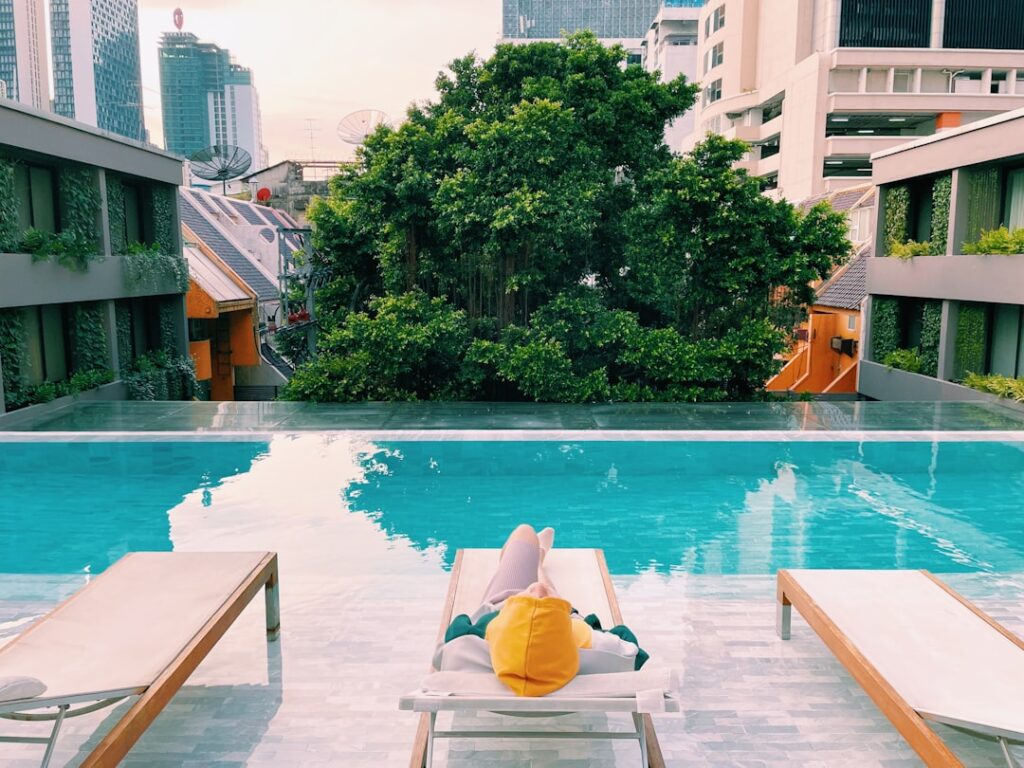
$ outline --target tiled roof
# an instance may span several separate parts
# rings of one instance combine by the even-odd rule
[[[807,198],[799,203],[798,208],[805,212],[818,203],[825,201],[829,202],[836,211],[845,212],[855,208],[870,207],[874,202],[874,187],[869,184],[863,184],[856,186]],[[861,198],[865,198],[862,202]]]
[[[845,212],[853,208],[855,205],[865,193],[865,188],[855,188],[838,191],[831,199],[832,207],[837,211]]]
[[[215,225],[203,215],[197,203],[210,207],[209,203],[203,200],[202,193],[186,190],[179,196],[181,221],[209,248],[225,263],[256,293],[260,300],[272,300],[279,297],[278,289],[250,257],[237,248],[221,231],[219,227]]]
[[[816,300],[816,304],[824,306],[846,309],[859,309],[861,302],[867,294],[866,284],[867,270],[867,256],[859,255],[852,260],[819,289]]]

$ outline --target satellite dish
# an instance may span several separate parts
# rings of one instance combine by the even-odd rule
[[[359,145],[381,125],[387,123],[388,117],[383,111],[373,109],[356,111],[344,117],[339,123],[337,129],[338,137],[348,144]]]
[[[252,159],[248,152],[241,148],[234,145],[214,145],[195,152],[190,158],[192,172],[200,178],[211,181],[223,181],[225,195],[227,181],[236,178],[246,172],[251,165]]]
[[[258,189],[256,196],[258,202],[266,202],[270,200],[272,196],[271,190],[266,187],[262,187]]]

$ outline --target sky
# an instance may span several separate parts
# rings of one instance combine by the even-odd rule
[[[501,0],[191,0],[139,0],[140,41],[145,119],[153,143],[163,146],[158,53],[160,34],[174,30],[172,13],[179,6],[184,12],[184,30],[229,50],[237,63],[252,69],[261,103],[264,138],[272,163],[286,159],[311,159],[311,143],[307,120],[312,120],[315,160],[342,160],[351,158],[354,148],[337,138],[336,126],[343,116],[360,109],[383,109],[394,121],[403,117],[409,104],[435,97],[434,80],[448,62],[473,50],[482,57],[490,56],[501,32]]]

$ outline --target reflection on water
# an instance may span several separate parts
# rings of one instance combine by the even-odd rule
[[[1018,443],[748,443],[726,442],[627,443],[485,442],[406,442],[383,444],[363,458],[367,479],[348,488],[350,508],[378,518],[389,535],[401,534],[421,546],[434,547],[443,542],[448,563],[456,548],[498,546],[504,533],[520,521],[556,526],[560,546],[605,547],[611,571],[622,574],[648,570],[733,574],[766,574],[783,567],[880,568],[926,568],[941,572],[974,571],[1020,571],[1024,565],[1024,520],[1017,512],[1024,488],[1024,451]]]
[[[0,572],[35,574],[99,573],[129,551],[164,551],[172,549],[168,511],[187,495],[197,491],[208,496],[226,477],[245,472],[267,449],[266,443],[10,443],[0,444]]]
[[[9,443],[0,448],[0,574],[96,574],[130,550],[275,550],[290,578],[329,580],[333,590],[357,590],[373,574],[437,574],[460,547],[496,547],[518,522],[556,526],[560,546],[604,547],[612,573],[770,574],[780,567],[926,568],[939,572],[1024,572],[1024,518],[1017,509],[1024,494],[1024,445],[1015,443],[753,442],[514,442],[450,441],[372,443],[361,437],[308,434],[255,442]]]

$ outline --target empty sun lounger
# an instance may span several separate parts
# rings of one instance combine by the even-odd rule
[[[649,712],[678,712],[680,708],[671,674],[647,670],[578,676],[562,689],[542,697],[516,697],[492,674],[430,671],[417,691],[400,699],[400,709],[422,712],[410,764],[411,768],[431,767],[435,738],[502,739],[513,738],[632,739],[639,743],[644,766],[663,768],[664,762]],[[623,623],[602,550],[553,549],[545,561],[546,570],[562,596],[585,613],[596,613],[605,627]],[[495,711],[510,715],[537,716],[577,712],[630,713],[633,719],[635,731],[450,730],[441,732],[435,728],[437,712]],[[481,603],[485,588],[498,563],[499,550],[468,549],[457,552],[438,636],[439,643],[454,616],[472,613]]]
[[[268,639],[276,639],[279,629],[277,556],[273,553],[146,553],[127,555],[0,650],[0,677],[32,677],[42,682],[47,689],[38,697],[0,702],[0,719],[54,721],[50,737],[1,737],[0,741],[46,744],[42,766],[49,764],[63,719],[105,708],[130,695],[139,697],[82,763],[83,768],[116,766],[257,593],[265,587]]]
[[[778,574],[778,632],[783,639],[789,639],[793,605],[926,764],[933,768],[958,768],[962,762],[926,721],[942,723],[998,741],[1008,765],[1016,766],[1007,744],[1024,740],[1024,642],[927,571],[841,571],[781,570]]]

